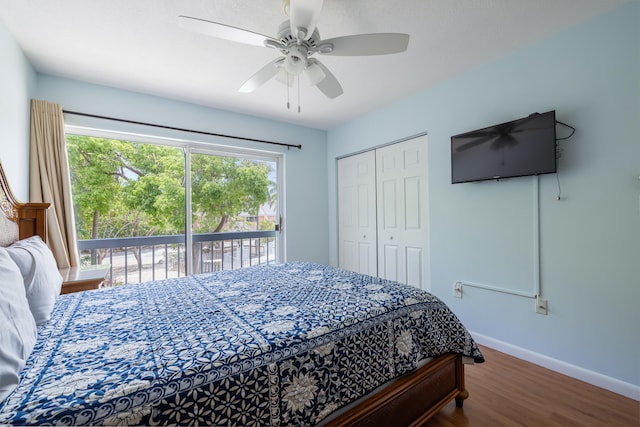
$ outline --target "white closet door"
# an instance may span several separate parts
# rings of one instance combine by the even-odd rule
[[[377,276],[376,215],[375,151],[370,151],[338,160],[338,215],[339,267],[368,275]]]
[[[422,136],[404,142],[383,147],[376,150],[378,241],[378,272],[380,277],[404,283],[428,290],[428,196],[427,173],[427,136]]]

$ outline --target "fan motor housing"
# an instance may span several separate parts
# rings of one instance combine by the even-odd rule
[[[290,23],[288,20],[281,23],[278,29],[278,39],[288,48],[294,44],[298,44],[298,40],[291,32],[291,28]],[[320,39],[319,31],[318,32],[317,26],[311,37],[307,40],[302,40],[301,45],[305,46],[309,50],[314,51]]]

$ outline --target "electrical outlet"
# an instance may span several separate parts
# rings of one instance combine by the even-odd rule
[[[548,313],[548,301],[537,296],[535,300],[535,312],[539,314],[547,315]]]
[[[453,296],[457,298],[462,298],[463,296],[463,291],[462,286],[463,288],[462,282],[455,282],[453,285]]]

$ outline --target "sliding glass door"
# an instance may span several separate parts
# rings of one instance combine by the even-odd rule
[[[195,145],[139,142],[88,135],[67,133],[67,140],[78,243],[82,264],[110,264],[112,284],[134,283],[184,275],[239,268],[262,263],[272,263],[281,260],[279,234],[275,231],[280,218],[279,181],[280,156],[246,151],[215,151],[207,147]]]
[[[192,272],[197,273],[239,268],[278,260],[276,225],[278,221],[278,206],[277,159],[252,156],[242,156],[218,155],[194,149],[189,158],[191,223]]]

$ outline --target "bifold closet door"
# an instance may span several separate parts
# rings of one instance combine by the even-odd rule
[[[339,266],[345,269],[377,277],[376,209],[375,151],[369,151],[341,159],[337,161],[338,179],[338,216]]]
[[[404,283],[428,290],[428,200],[427,169],[427,136],[425,135],[410,140],[376,149],[377,204],[378,273],[380,277]]]

